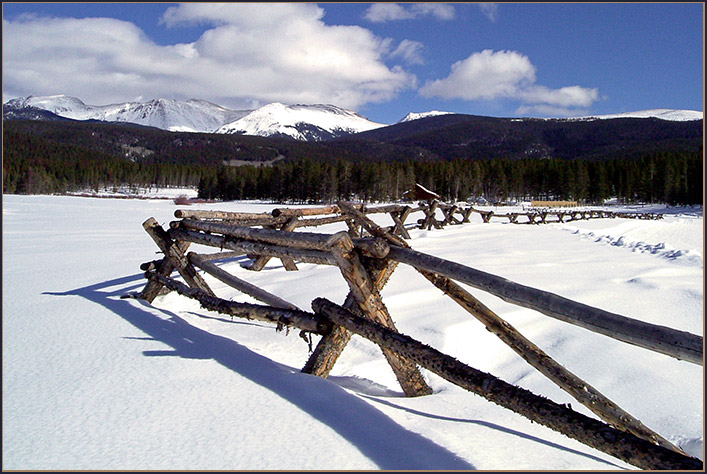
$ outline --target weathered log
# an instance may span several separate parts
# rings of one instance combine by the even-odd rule
[[[341,209],[352,217],[357,223],[367,230],[370,234],[380,238],[386,239],[387,241],[397,245],[407,246],[407,243],[403,239],[388,232],[381,231],[378,225],[361,212],[355,209],[350,203],[343,201],[339,201],[338,204]],[[386,256],[389,252],[385,252]]]
[[[252,213],[234,212],[211,210],[202,210],[178,209],[174,213],[174,217],[181,218],[206,219],[228,220],[253,219],[272,219],[273,215],[269,213]]]
[[[398,204],[392,204],[386,205],[381,206],[371,207],[366,206],[362,211],[365,211],[365,214],[386,213],[399,212],[403,210],[409,206],[405,206]],[[358,207],[355,203],[349,203],[354,207]]]
[[[246,254],[242,251],[231,251],[229,252],[221,252],[209,254],[199,254],[199,256],[203,261],[207,261],[212,262],[210,261],[229,259],[235,258]]]
[[[463,288],[448,278],[431,272],[418,270],[425,278],[460,305],[464,309],[484,324],[487,329],[498,337],[532,366],[609,424],[617,428],[677,452],[685,453],[661,436],[648,428],[593,387],[558,363],[536,345],[526,338],[511,325],[496,314]]]
[[[302,372],[325,378],[327,377],[341,354],[353,335],[350,331],[340,326],[334,326],[331,332],[322,337],[303,368]],[[369,274],[373,284],[379,293],[392,275],[399,262],[389,260],[377,260],[370,259],[361,261]],[[353,293],[349,291],[343,307],[360,316],[366,317],[356,303]],[[374,268],[373,262],[384,262],[383,266]]]
[[[644,322],[616,314],[573,301],[555,294],[518,284],[507,279],[406,248],[391,246],[388,257],[416,268],[433,272],[450,278],[495,295],[506,301],[534,310],[551,317],[613,338],[618,340],[703,366],[703,338],[687,332]]]
[[[441,228],[436,218],[435,214],[438,207],[440,203],[436,200],[432,200],[428,206],[421,207],[425,214],[425,218],[421,224],[421,229],[431,230],[432,227]]]
[[[214,264],[209,262],[194,252],[190,252],[187,256],[190,262],[224,283],[262,302],[275,307],[287,309],[298,310],[298,307],[256,286],[233,275],[220,268]]]
[[[261,271],[269,261],[271,257],[267,256],[259,256],[248,269],[256,271]],[[284,223],[280,229],[281,232],[293,232],[298,226],[298,218],[294,216]],[[283,257],[281,260],[285,269],[288,271],[296,271],[298,270],[294,261],[288,257]]]
[[[336,234],[331,235],[327,234],[300,232],[282,232],[272,229],[259,229],[229,225],[215,222],[207,222],[189,219],[182,220],[182,226],[187,229],[220,234],[231,237],[253,241],[302,249],[327,250],[331,247],[331,239],[335,238]]]
[[[234,239],[224,236],[184,230],[170,230],[170,234],[177,240],[190,242],[223,249],[228,249],[245,253],[251,255],[266,255],[272,257],[289,257],[302,262],[327,265],[335,265],[336,263],[329,252],[315,250],[301,249],[256,242]]]
[[[189,285],[195,287],[199,288],[213,295],[213,293],[208,285],[196,271],[184,254],[181,246],[172,240],[169,235],[159,224],[155,219],[151,217],[142,224],[146,231],[162,251],[167,259],[171,260],[176,269]]]
[[[353,243],[347,233],[342,233],[336,244],[332,247],[331,251],[356,303],[365,316],[390,328],[395,329],[393,321],[378,292],[362,264],[357,254],[354,250]],[[382,348],[384,354],[406,396],[418,396],[430,394],[432,390],[427,384],[416,366],[389,349]]]
[[[360,317],[323,298],[317,298],[311,304],[315,312],[329,319],[335,324],[343,327],[401,355],[449,381],[488,400],[591,447],[602,451],[637,467],[649,470],[703,470],[703,463],[698,459],[689,457],[646,441],[632,434],[620,431],[598,420],[586,416],[522,388],[510,384],[490,374],[475,369],[412,338]]]
[[[463,216],[462,223],[468,223],[471,215],[473,211],[473,207],[469,207],[461,210],[462,218]]]
[[[238,303],[213,296],[198,288],[193,288],[173,279],[155,273],[147,272],[144,277],[158,282],[182,295],[199,301],[205,309],[232,316],[278,324],[278,326],[289,326],[317,334],[326,334],[332,330],[331,322],[314,314],[299,310],[280,308],[248,303]]]
[[[289,217],[298,216],[306,216],[321,215],[334,214],[339,212],[338,206],[326,206],[328,207],[308,208],[301,208],[297,209],[285,208],[280,208],[274,209],[270,214],[275,217],[285,216]]]
[[[402,211],[391,212],[390,215],[394,223],[393,233],[399,235],[406,240],[411,238],[404,224],[406,219],[408,218],[412,210],[409,206],[405,206]]]
[[[347,216],[337,215],[335,216],[326,217],[312,218],[300,219],[298,227],[315,227],[328,224],[342,222],[346,220]]]

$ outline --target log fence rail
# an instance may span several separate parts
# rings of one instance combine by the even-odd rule
[[[417,252],[405,241],[410,239],[405,222],[414,211],[425,215],[417,221],[418,228],[429,229],[468,223],[473,212],[480,213],[483,223],[502,216],[514,224],[524,214],[530,223],[548,223],[551,216],[559,222],[576,219],[628,217],[604,211],[544,210],[502,214],[430,200],[413,207],[404,205],[370,206],[342,201],[333,206],[297,209],[278,208],[267,214],[179,209],[166,231],[151,217],[142,225],[165,257],[142,265],[147,282],[143,291],[133,296],[152,302],[158,295],[171,290],[199,301],[204,308],[228,315],[271,322],[279,328],[298,327],[301,336],[311,344],[311,333],[322,336],[302,371],[326,378],[354,333],[379,345],[406,396],[421,396],[433,393],[419,369],[424,368],[457,385],[543,425],[643,469],[702,470],[703,464],[645,425],[554,360],[457,283],[463,283],[523,307],[609,337],[694,364],[703,365],[703,337],[617,315],[459,264]],[[399,333],[379,293],[400,263],[411,266],[474,317],[534,367],[598,416],[599,421],[470,367],[418,341]],[[248,270],[262,271],[270,258],[279,258],[287,271],[297,271],[296,262],[337,266],[350,292],[341,306],[319,297],[312,302],[313,313],[304,310],[223,270],[215,261],[246,255],[251,261]],[[201,271],[264,304],[237,303],[216,296],[199,272]],[[298,231],[298,227],[309,227],[345,222],[348,230],[329,234]],[[393,223],[385,228],[369,218],[373,214],[389,214]],[[220,249],[217,253],[205,254],[187,250],[193,244]],[[183,283],[171,276],[176,270]],[[437,219],[438,209],[445,218]]]

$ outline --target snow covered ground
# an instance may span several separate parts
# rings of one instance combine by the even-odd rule
[[[3,470],[470,470],[611,470],[636,468],[532,422],[422,370],[435,394],[405,399],[378,347],[355,335],[327,380],[299,373],[308,356],[308,345],[293,331],[287,335],[262,322],[232,319],[201,309],[197,303],[173,293],[157,298],[153,305],[120,296],[145,286],[139,264],[161,256],[140,224],[152,215],[165,227],[178,207],[171,201],[3,195]],[[629,317],[704,335],[703,213],[701,208],[664,210],[666,218],[658,221],[603,219],[544,225],[483,224],[476,213],[471,223],[432,231],[412,230],[412,248]],[[472,293],[550,355],[652,429],[694,455],[703,458],[704,414],[704,368],[631,346],[505,302],[471,288]],[[529,366],[475,320],[410,268],[401,264],[381,294],[399,330],[466,363],[593,417],[586,409]],[[336,268],[299,264],[299,272],[286,272],[275,259],[259,274],[240,268],[241,259],[221,264],[231,272],[305,309],[319,295],[341,304],[348,290]],[[279,206],[265,203],[192,204],[191,208],[265,212]],[[207,276],[216,294],[239,301],[254,301]],[[316,231],[332,233],[344,228],[334,224]],[[389,225],[384,214],[376,219]]]

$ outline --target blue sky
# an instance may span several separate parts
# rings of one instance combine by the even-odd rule
[[[275,101],[287,103],[329,103],[353,110],[376,122],[394,123],[408,113],[434,110],[504,117],[561,117],[628,112],[658,108],[704,110],[704,3],[420,3],[317,3],[232,3],[228,4],[112,3],[3,3],[3,102],[19,96],[67,94],[94,105],[158,98],[202,98],[233,109],[250,109]]]

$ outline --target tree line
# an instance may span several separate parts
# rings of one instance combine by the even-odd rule
[[[584,203],[599,203],[614,196],[625,202],[660,202],[672,204],[701,204],[704,198],[702,153],[686,151],[643,153],[629,157],[599,160],[529,159],[496,158],[487,160],[454,159],[444,160],[355,161],[346,159],[326,160],[311,158],[285,159],[268,166],[230,166],[201,163],[156,162],[89,149],[79,145],[47,141],[38,136],[5,130],[3,136],[3,193],[28,194],[47,194],[125,186],[141,187],[156,186],[198,187],[200,198],[226,200],[256,199],[297,203],[324,203],[344,199],[371,201],[398,201],[416,182],[439,194],[447,201],[460,201],[482,197],[491,202],[536,199],[573,200]]]
[[[199,196],[203,198],[229,200],[258,199],[298,203],[325,203],[345,199],[382,202],[399,200],[418,183],[439,194],[447,201],[465,201],[482,197],[492,203],[538,199],[572,200],[589,204],[600,203],[613,196],[624,202],[660,202],[672,204],[695,204],[703,202],[703,163],[700,154],[684,153],[659,153],[632,159],[613,159],[602,161],[562,160],[558,159],[526,160],[509,159],[432,161],[378,162],[355,162],[340,160],[332,163],[305,159],[292,162],[280,162],[271,167],[212,168],[199,181]]]

